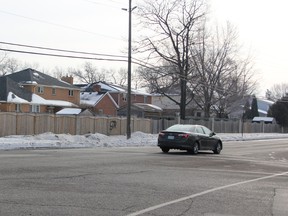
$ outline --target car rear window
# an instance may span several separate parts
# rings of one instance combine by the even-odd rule
[[[178,131],[183,132],[181,131],[185,132],[183,131],[191,132],[195,132],[196,127],[193,125],[174,125],[166,129],[166,131],[171,131],[180,132]]]

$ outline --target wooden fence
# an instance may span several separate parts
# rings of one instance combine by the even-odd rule
[[[126,135],[126,118],[120,117],[100,117],[82,116],[68,115],[70,116],[47,114],[34,114],[5,112],[0,112],[0,137],[11,135],[32,135],[50,132],[57,134],[62,134],[81,135],[89,133],[99,133],[107,135]],[[146,133],[156,133],[174,124],[180,123],[189,124],[203,124],[217,133],[282,133],[285,131],[278,125],[274,124],[244,122],[244,125],[241,120],[237,119],[238,120],[208,119],[191,119],[183,121],[177,120],[168,120],[164,119],[156,120],[144,118],[131,117],[131,132],[140,131]]]
[[[190,118],[192,119],[182,120],[178,119],[174,120],[162,120],[159,122],[154,122],[152,127],[153,131],[151,132],[155,133],[160,130],[168,127],[174,124],[180,123],[183,124],[194,124],[203,125],[209,128],[213,131],[217,133],[282,133],[287,132],[287,128],[286,130],[279,125],[277,124],[266,124],[263,122],[257,123],[253,123],[250,121],[244,121],[243,123],[242,119],[219,119],[211,118],[207,119],[201,118]]]

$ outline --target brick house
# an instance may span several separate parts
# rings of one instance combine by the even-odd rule
[[[97,115],[116,116],[117,114],[118,105],[116,103],[109,93],[109,92],[104,93],[98,92],[81,92],[80,99],[81,97],[81,107],[84,108],[90,109],[93,113]]]
[[[113,84],[109,84],[105,82],[97,82],[86,85],[76,85],[82,88],[80,97],[81,103],[81,108],[86,108],[90,107],[95,114],[100,115],[108,115],[115,116],[119,115],[118,110],[121,110],[122,116],[125,111],[123,111],[127,105],[127,90],[125,87]],[[134,108],[139,110],[139,112],[142,112],[143,106],[140,104],[152,104],[152,97],[149,93],[142,92],[135,90],[131,90],[131,104],[139,104]]]
[[[80,103],[80,88],[75,87],[70,83],[57,79],[45,74],[30,68],[14,73],[13,73],[0,78],[0,110],[6,112],[23,112],[50,113],[54,113],[60,110],[65,107],[78,107]],[[70,79],[71,82],[71,76]]]

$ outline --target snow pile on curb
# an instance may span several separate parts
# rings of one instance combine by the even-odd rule
[[[0,138],[0,150],[20,149],[47,148],[85,148],[108,147],[136,147],[153,146],[157,146],[157,134],[148,134],[140,132],[135,132],[131,134],[131,138],[127,140],[127,137],[122,135],[108,136],[101,134],[97,133],[93,134],[77,135],[61,134],[45,133],[37,135],[13,135]],[[224,142],[233,141],[253,140],[274,139],[288,138],[288,134],[268,133],[242,134],[237,133],[237,134],[228,133],[230,134],[219,133],[221,134],[217,134]]]

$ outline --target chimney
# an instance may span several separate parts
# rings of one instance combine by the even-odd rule
[[[92,91],[95,92],[101,92],[101,85],[98,84],[94,84],[92,87]]]
[[[61,77],[61,80],[70,84],[73,85],[73,77],[71,76],[63,76],[65,77]]]

